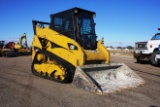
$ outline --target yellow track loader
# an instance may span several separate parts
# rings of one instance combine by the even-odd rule
[[[95,27],[94,18],[97,13],[86,10],[78,8],[73,8],[68,10],[54,14],[51,14],[51,23],[33,20],[32,23],[33,23],[34,35],[32,43],[32,73],[38,76],[50,79],[56,81],[64,83],[72,82],[74,86],[93,92],[100,93],[104,94],[117,91],[122,89],[134,87],[144,84],[144,80],[140,77],[124,64],[110,63],[110,55],[108,51],[103,44],[103,39],[97,41],[97,37],[95,31]]]

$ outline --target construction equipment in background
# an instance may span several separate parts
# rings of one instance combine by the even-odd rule
[[[29,50],[28,43],[27,45],[27,40],[26,33],[25,33],[20,37],[18,42],[15,42],[14,49],[16,51],[19,53],[23,54],[24,53],[28,52]],[[22,43],[24,39],[24,44],[22,44]]]
[[[3,49],[5,45],[5,41],[4,40],[0,40],[0,56],[4,55],[3,54]]]
[[[93,92],[105,94],[110,93],[124,89],[135,87],[144,84],[144,80],[139,76],[132,70],[124,64],[116,63],[110,63],[110,54],[103,44],[104,40],[102,39],[97,42],[97,37],[95,31],[95,25],[93,17],[95,17],[96,13],[86,10],[78,8],[75,8],[51,15],[51,23],[38,21],[33,20],[34,37],[32,43],[32,73],[38,76],[64,83],[72,82],[73,85],[86,90]]]
[[[11,56],[9,55],[13,56],[15,54],[13,50],[9,48],[6,48],[6,45],[4,40],[2,41],[0,41],[0,56],[9,56],[7,55]],[[8,45],[12,46],[13,42],[9,43]]]
[[[29,52],[29,48],[27,44],[27,40],[26,33],[25,33],[20,37],[18,42],[14,42],[12,41],[7,43],[4,48],[3,50],[4,54],[4,56],[15,56],[19,55],[28,54]],[[24,40],[24,44],[23,42]]]

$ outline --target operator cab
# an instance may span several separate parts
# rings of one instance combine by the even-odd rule
[[[74,8],[56,14],[52,14],[51,17],[51,21],[50,28],[66,36],[75,40],[85,49],[96,49],[97,45],[96,37],[97,39],[97,37],[95,33],[95,24],[93,18],[95,16],[95,12],[93,12],[86,10],[78,8]]]

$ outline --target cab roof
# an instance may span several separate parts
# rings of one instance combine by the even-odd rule
[[[57,15],[64,14],[72,12],[75,13],[76,11],[80,12],[84,11],[82,12],[86,12],[92,14],[97,14],[95,12],[83,9],[81,8],[76,7],[63,11],[53,14],[50,15],[51,17]]]

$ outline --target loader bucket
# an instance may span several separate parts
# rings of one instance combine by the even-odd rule
[[[105,94],[112,93],[118,91],[120,91],[124,89],[133,88],[141,85],[145,83],[145,81],[132,70],[126,65],[122,63],[113,63],[109,64],[94,64],[90,65],[78,66],[75,71],[75,73],[72,84],[77,87],[87,90],[91,92],[93,92],[101,94]]]

